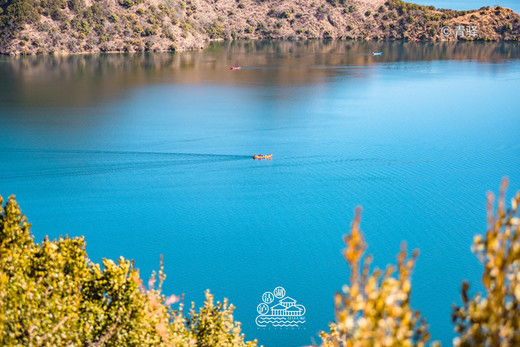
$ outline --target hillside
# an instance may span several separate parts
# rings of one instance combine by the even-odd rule
[[[101,52],[170,51],[202,49],[209,40],[251,39],[266,38],[298,40],[309,38],[419,40],[435,41],[446,40],[476,40],[491,41],[520,39],[520,16],[511,10],[497,6],[468,11],[445,10],[403,2],[399,0],[308,0],[286,1],[258,0],[141,0],[0,0],[0,53],[13,55],[26,54],[51,54]]]

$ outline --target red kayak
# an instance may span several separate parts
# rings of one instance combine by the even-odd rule
[[[242,68],[238,66],[236,67],[230,67],[230,70],[239,70]]]

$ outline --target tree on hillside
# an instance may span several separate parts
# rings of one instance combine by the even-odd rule
[[[22,29],[25,24],[38,20],[39,14],[35,6],[34,0],[0,0],[0,41],[6,39],[21,29]]]

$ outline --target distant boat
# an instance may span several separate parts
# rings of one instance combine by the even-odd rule
[[[376,52],[378,53],[374,52],[371,54],[374,56],[382,56],[382,52]]]
[[[256,159],[264,159],[271,160],[273,154],[268,154],[264,155],[260,154],[255,155],[257,154],[253,155],[253,158]]]
[[[240,66],[236,66],[234,67],[230,67],[230,70],[239,70],[242,68]]]

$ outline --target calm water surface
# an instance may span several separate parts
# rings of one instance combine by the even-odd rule
[[[249,339],[257,338],[266,346],[282,347],[309,345],[333,318],[333,295],[348,279],[347,267],[341,255],[342,237],[348,230],[356,205],[364,206],[362,226],[377,267],[394,261],[402,239],[421,252],[414,275],[412,305],[426,316],[434,337],[449,345],[453,335],[450,320],[451,303],[459,301],[460,282],[467,278],[478,290],[481,268],[470,250],[471,237],[485,228],[485,192],[497,189],[502,176],[510,176],[512,191],[520,188],[520,115],[517,96],[520,85],[520,47],[513,44],[427,44],[328,42],[312,41],[305,43],[275,42],[241,42],[213,45],[204,52],[170,54],[0,58],[0,195],[16,194],[38,240],[63,234],[85,235],[91,260],[124,257],[135,259],[144,278],[159,266],[159,254],[165,254],[166,293],[185,293],[186,300],[202,304],[204,290],[209,287],[219,300],[225,296],[238,307],[235,313]],[[307,322],[299,329],[259,329],[254,321],[262,293],[283,285],[288,294],[306,307]],[[274,153],[273,161],[254,161],[252,153]],[[242,65],[244,70],[228,71],[231,65]],[[383,50],[382,58],[366,54]]]

